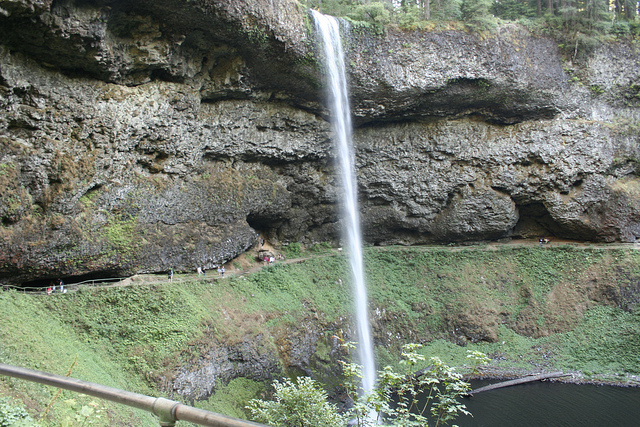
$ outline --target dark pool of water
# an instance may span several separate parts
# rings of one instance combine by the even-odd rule
[[[578,426],[582,427],[601,426],[621,427],[640,426],[640,388],[631,388],[553,383],[549,382],[536,382],[480,393],[463,401],[473,416],[459,416],[453,423],[461,427],[508,427]],[[482,384],[472,384],[473,389],[488,383]]]

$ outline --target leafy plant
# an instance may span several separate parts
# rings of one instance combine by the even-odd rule
[[[302,247],[300,243],[296,242],[287,245],[283,248],[285,253],[286,257],[291,258],[295,258],[301,256],[302,252]]]
[[[13,406],[8,398],[0,398],[0,427],[37,427],[39,425],[26,411],[22,406]]]
[[[309,251],[317,254],[324,253],[331,250],[332,246],[329,242],[321,242],[323,243],[318,243],[309,248]]]
[[[346,425],[347,419],[338,413],[337,408],[328,402],[326,392],[313,379],[306,377],[298,377],[295,382],[288,379],[281,382],[276,380],[273,384],[274,390],[274,401],[266,401],[259,399],[250,400],[248,407],[254,420],[276,427],[315,427],[319,426],[330,427],[341,427]]]
[[[427,426],[430,420],[437,426],[452,421],[460,414],[469,414],[464,404],[459,402],[459,398],[470,390],[469,385],[455,369],[445,364],[437,357],[431,357],[427,368],[417,369],[426,362],[426,357],[417,351],[423,346],[419,344],[405,344],[402,348],[400,365],[404,367],[403,372],[397,372],[390,366],[386,366],[379,374],[377,386],[372,396],[361,397],[356,400],[366,399],[366,404],[355,404],[355,408],[364,408],[356,416],[362,426],[374,425],[368,414],[375,412],[384,416],[385,422],[395,426]],[[352,377],[347,380],[348,388],[353,394],[355,384],[353,378],[359,379],[358,370],[350,366],[346,371]],[[486,357],[478,352],[473,354],[478,362],[486,363]]]
[[[362,377],[362,367],[356,364],[343,362],[344,384],[346,392],[353,402],[352,408],[344,414],[339,414],[336,407],[328,403],[326,392],[312,379],[300,376],[295,383],[290,380],[274,382],[275,393],[273,402],[253,399],[248,407],[254,419],[277,427],[300,426],[335,426],[356,425],[360,427],[379,425],[382,420],[385,425],[396,426],[427,426],[432,419],[436,426],[453,421],[459,413],[470,414],[458,399],[470,390],[469,384],[463,380],[463,376],[436,357],[431,357],[429,366],[418,371],[419,364],[427,359],[416,351],[422,347],[418,344],[408,344],[403,347],[401,364],[406,368],[401,372],[397,372],[389,365],[379,372],[377,386],[371,394],[363,395],[360,391],[360,384]],[[488,360],[484,354],[476,351],[469,355],[478,364],[484,364]],[[354,343],[344,343],[343,347],[349,351],[355,348]]]

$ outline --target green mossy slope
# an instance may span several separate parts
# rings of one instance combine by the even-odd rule
[[[634,249],[562,246],[552,247],[515,247],[506,245],[469,248],[368,248],[364,253],[379,364],[397,360],[397,348],[408,341],[425,343],[424,352],[441,357],[447,363],[463,367],[468,349],[476,349],[491,355],[496,372],[554,369],[573,371],[582,379],[604,379],[632,383],[640,372],[640,317],[636,308],[640,298],[640,254]],[[177,275],[171,284],[163,277],[130,286],[87,289],[53,296],[0,292],[0,362],[65,375],[72,366],[72,377],[151,395],[162,395],[176,370],[198,356],[211,336],[220,342],[239,343],[260,335],[271,337],[261,344],[280,357],[284,375],[287,370],[285,338],[310,321],[324,332],[315,347],[320,360],[329,360],[330,337],[348,329],[351,305],[348,268],[340,253],[328,250],[301,253],[308,259],[267,266],[254,273],[221,279],[210,273],[205,281],[191,275]],[[157,425],[154,416],[85,396],[64,392],[57,398],[42,425],[74,425],[90,415],[93,425]],[[240,378],[218,387],[215,396],[194,405],[243,418],[243,402],[263,391],[262,385]],[[43,414],[57,392],[52,388],[4,378],[0,379],[0,397],[9,396],[36,416]]]

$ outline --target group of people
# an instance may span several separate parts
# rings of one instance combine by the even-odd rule
[[[539,241],[540,246],[544,246],[542,245],[548,243],[551,241],[547,238],[540,238]]]
[[[276,257],[272,255],[270,256],[264,256],[263,261],[266,263],[271,264],[275,263]],[[206,269],[203,267],[196,267],[196,271],[199,277],[201,275],[206,275]],[[225,277],[225,268],[223,264],[217,268],[217,270],[221,277]],[[265,239],[260,236],[258,236],[260,247],[263,248],[265,244]],[[168,278],[171,283],[174,273],[171,268],[168,272]],[[281,254],[277,254],[277,259],[284,259],[284,256]]]
[[[197,269],[196,270],[199,276],[202,275],[206,275],[206,269],[203,267],[197,267]],[[217,270],[219,274],[223,277],[224,277],[225,272],[225,268],[223,265],[219,267],[218,266]]]
[[[55,283],[52,282],[49,286],[46,291],[47,295],[51,295],[53,293],[66,293],[67,291],[68,290],[64,288],[64,283],[62,279],[58,279]]]
[[[263,258],[263,262],[265,263],[272,264],[274,263],[276,259],[281,260],[285,259],[283,258],[285,257],[281,254],[279,254],[278,253],[277,258],[272,255],[265,255]]]
[[[202,275],[206,275],[206,268],[204,267],[198,267],[197,266],[196,271],[199,276]],[[224,266],[220,266],[217,270],[219,274],[223,277],[224,277],[225,272],[225,268]],[[168,280],[171,282],[173,278],[174,274],[173,268],[168,271]]]

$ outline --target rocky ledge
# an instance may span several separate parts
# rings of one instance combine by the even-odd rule
[[[94,1],[0,0],[0,280],[5,283],[35,283],[57,277],[82,278],[213,267],[240,255],[257,242],[258,233],[277,245],[338,240],[337,196],[330,128],[322,99],[322,72],[318,69],[310,16],[293,0],[239,2],[228,0]],[[534,36],[514,25],[505,25],[490,34],[476,35],[457,31],[401,32],[391,29],[382,35],[343,22],[356,127],[354,137],[365,240],[373,244],[443,243],[552,235],[577,240],[634,242],[640,234],[639,125],[640,56],[634,44],[617,43],[564,55],[553,40]]]

